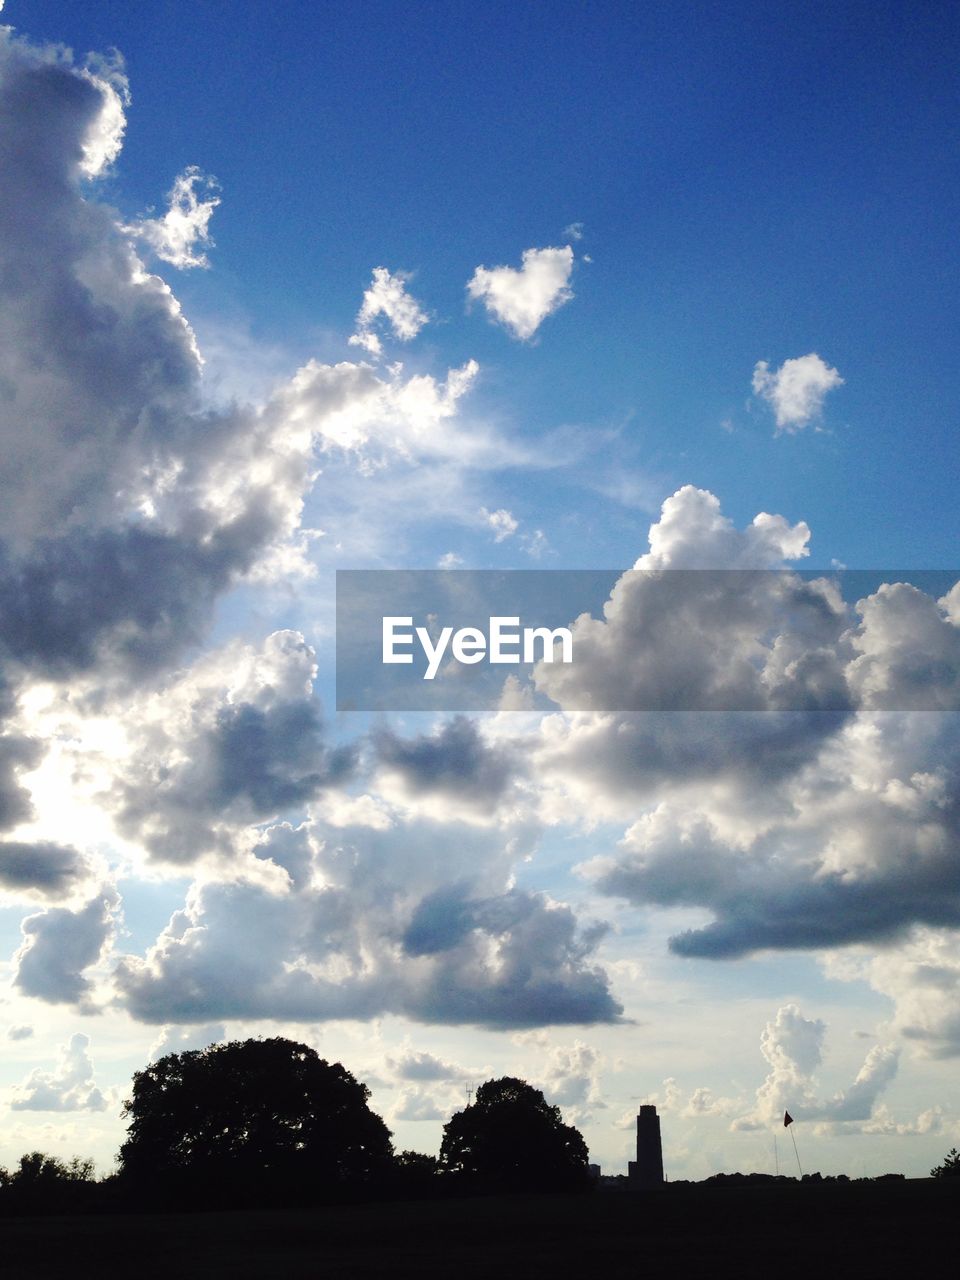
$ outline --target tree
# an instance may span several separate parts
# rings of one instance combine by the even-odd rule
[[[191,1202],[256,1204],[312,1200],[345,1189],[368,1185],[391,1168],[392,1150],[389,1129],[368,1107],[369,1090],[341,1065],[323,1061],[311,1047],[281,1038],[212,1045],[203,1050],[167,1055],[134,1076],[132,1097],[127,1101],[128,1137],[120,1152],[121,1173],[128,1183]]]
[[[930,1171],[930,1176],[934,1178],[956,1177],[960,1176],[960,1153],[956,1148],[952,1148],[945,1158],[942,1164],[937,1166]]]
[[[477,1091],[474,1103],[454,1115],[445,1126],[439,1162],[445,1171],[472,1178],[482,1184],[507,1189],[561,1189],[588,1185],[588,1152],[579,1130],[564,1124],[558,1107],[547,1104],[542,1093],[519,1078],[506,1077],[485,1082]]]
[[[21,1156],[17,1168],[11,1172],[0,1168],[0,1202],[7,1211],[17,1213],[51,1212],[55,1213],[67,1212],[88,1205],[96,1188],[93,1161],[75,1157],[68,1162],[36,1151]]]

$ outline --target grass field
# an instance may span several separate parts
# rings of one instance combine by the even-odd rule
[[[960,1201],[960,1179],[877,1184],[729,1187],[679,1184],[645,1196],[609,1191],[576,1197],[501,1197],[329,1207],[311,1211],[129,1215],[0,1219],[0,1272],[4,1277],[59,1278],[87,1274],[124,1277],[351,1278],[522,1277],[816,1277],[910,1278],[945,1264],[955,1253]]]

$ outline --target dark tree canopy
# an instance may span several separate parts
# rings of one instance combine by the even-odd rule
[[[390,1165],[392,1152],[389,1129],[368,1107],[369,1090],[341,1065],[323,1061],[311,1047],[281,1038],[212,1045],[203,1050],[167,1055],[134,1076],[132,1096],[125,1105],[129,1135],[119,1154],[123,1177],[172,1195],[199,1196],[203,1201],[247,1203],[306,1201],[377,1179]]]
[[[445,1126],[440,1158],[443,1169],[495,1187],[514,1189],[541,1189],[574,1187],[587,1184],[588,1152],[579,1130],[564,1124],[558,1107],[547,1104],[541,1091],[516,1078],[508,1077],[486,1082],[477,1090],[474,1103],[453,1116]]]
[[[2,1193],[2,1208],[8,1212],[19,1213],[48,1212],[69,1212],[87,1207],[96,1188],[93,1161],[77,1158],[67,1162],[37,1151],[21,1156],[17,1168],[11,1171],[0,1168],[0,1189]]]
[[[946,1156],[942,1164],[937,1166],[931,1170],[931,1177],[937,1178],[954,1177],[960,1177],[960,1154],[955,1147]]]

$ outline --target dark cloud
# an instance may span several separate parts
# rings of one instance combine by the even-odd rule
[[[17,964],[15,984],[23,994],[51,1003],[84,1003],[92,988],[83,971],[98,960],[113,930],[112,912],[117,899],[112,892],[106,892],[94,898],[81,909],[74,911],[63,908],[54,908],[26,918],[21,925],[24,941],[16,956]]]
[[[583,868],[601,890],[639,904],[708,909],[716,919],[671,939],[671,950],[686,956],[728,958],[767,948],[820,949],[867,941],[888,943],[905,937],[918,924],[951,928],[960,925],[960,723],[954,713],[925,712],[858,719],[848,727],[821,760],[778,784],[779,803],[771,803],[770,789],[743,790],[744,809],[735,810],[724,795],[714,804],[704,795],[688,807],[666,802],[633,824],[614,856],[596,858]]]
[[[157,697],[159,719],[146,724],[115,791],[117,822],[124,834],[143,843],[154,858],[186,864],[207,852],[233,850],[236,830],[290,811],[299,811],[324,788],[344,781],[355,765],[352,747],[329,747],[324,741],[324,726],[319,702],[313,694],[314,653],[297,632],[276,632],[258,649],[231,649],[223,671],[215,667],[207,680],[195,672]],[[246,686],[236,688],[237,669],[250,671]],[[259,856],[273,856],[260,848]]]
[[[82,856],[75,849],[48,842],[26,842],[0,841],[0,885],[13,890],[35,890],[51,897],[62,897],[76,889],[88,876],[89,868]]]
[[[32,816],[32,806],[28,792],[18,783],[17,774],[20,770],[32,768],[39,762],[42,752],[38,743],[31,739],[13,734],[0,735],[0,831],[9,829]],[[2,698],[0,698],[0,712],[2,712]]]
[[[475,722],[464,716],[456,716],[441,725],[434,733],[403,739],[384,727],[373,736],[377,759],[385,769],[399,776],[405,790],[410,796],[435,795],[487,809],[495,805],[514,784],[522,770],[517,754],[508,747],[489,745],[480,734]]]
[[[142,526],[75,534],[69,538],[41,540],[16,560],[0,548],[0,651],[29,671],[61,678],[103,664],[113,675],[142,673],[164,667],[199,639],[209,618],[212,601],[250,561],[259,540],[248,516],[241,529],[237,523],[213,532],[209,539],[195,539]]]

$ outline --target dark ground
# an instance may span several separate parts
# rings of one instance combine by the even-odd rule
[[[308,1211],[14,1218],[0,1219],[0,1275],[42,1280],[87,1274],[114,1277],[225,1277],[287,1280],[302,1277],[373,1278],[491,1277],[495,1280],[549,1277],[736,1277],[886,1278],[919,1276],[941,1266],[953,1273],[960,1222],[960,1179],[872,1184],[739,1186],[677,1185],[643,1196],[612,1190],[582,1196],[498,1197],[331,1207]]]

